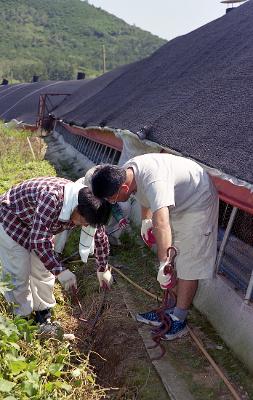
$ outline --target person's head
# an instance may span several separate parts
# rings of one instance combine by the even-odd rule
[[[91,179],[92,186],[92,190],[95,196],[99,198],[103,198],[107,200],[114,205],[117,201],[122,202],[126,201],[129,197],[131,193],[129,189],[129,185],[126,184],[127,177],[126,170],[118,166],[107,164],[109,165],[102,165],[97,167],[92,176],[92,181]]]
[[[73,211],[71,215],[71,221],[76,225],[84,226],[87,225],[95,226],[104,225],[107,223],[110,216],[111,210],[111,206],[106,200],[95,197],[88,187],[83,187],[85,188],[80,189],[78,196],[78,205]]]

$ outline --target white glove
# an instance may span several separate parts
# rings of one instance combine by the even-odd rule
[[[164,274],[164,267],[168,264],[167,260],[165,261],[160,262],[159,271],[158,270],[157,281],[159,282],[162,289],[165,290],[174,286],[175,282],[175,280],[172,274],[173,273],[170,273]]]
[[[150,219],[146,219],[142,220],[141,232],[141,236],[146,245],[151,248],[156,242],[155,236],[153,235],[152,228],[152,220]]]
[[[66,269],[62,271],[57,277],[59,281],[65,290],[67,291],[71,289],[71,287],[77,288],[77,282],[75,274],[70,271],[69,269]]]
[[[110,288],[113,282],[113,278],[111,272],[112,271],[108,268],[104,271],[97,271],[97,276],[99,283],[100,287],[103,288],[111,289]]]

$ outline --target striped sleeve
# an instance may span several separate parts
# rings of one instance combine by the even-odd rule
[[[101,271],[105,270],[108,264],[108,258],[110,249],[108,237],[105,231],[105,227],[103,226],[98,228],[97,229],[94,238],[95,242],[94,251],[94,253],[96,261],[96,265],[97,269]]]
[[[30,250],[34,250],[35,252],[47,269],[55,275],[58,275],[63,269],[62,265],[57,259],[53,247],[53,235],[50,228],[55,218],[55,211],[57,208],[57,196],[50,194],[52,193],[45,192],[44,196],[41,197],[34,214],[33,223],[30,235]]]

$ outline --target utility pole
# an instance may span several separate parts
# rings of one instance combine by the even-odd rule
[[[102,52],[103,66],[103,73],[107,72],[106,71],[106,56],[105,49],[105,45],[102,45]]]

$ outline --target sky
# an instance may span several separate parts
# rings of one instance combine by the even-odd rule
[[[173,38],[187,33],[207,23],[224,15],[226,11],[227,4],[221,4],[219,0],[89,0],[88,3],[101,8],[131,24],[150,32],[162,38],[169,40]],[[234,7],[239,6],[235,4]]]

